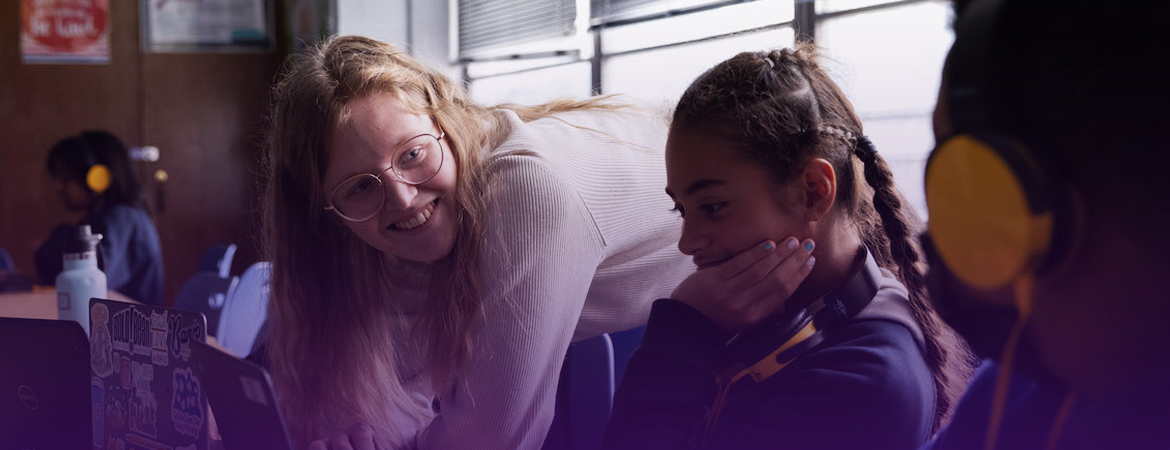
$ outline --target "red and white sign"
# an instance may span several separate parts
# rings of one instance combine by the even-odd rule
[[[21,15],[22,19],[21,36],[22,60],[27,63],[51,63],[64,62],[107,63],[110,57],[109,36],[109,0],[21,0]]]

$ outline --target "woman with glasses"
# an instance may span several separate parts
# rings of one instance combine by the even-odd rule
[[[652,300],[665,296],[694,269],[688,258],[677,251],[679,223],[661,190],[665,183],[662,151],[667,125],[654,115],[599,99],[555,102],[539,106],[476,106],[462,87],[387,44],[361,37],[338,37],[299,57],[276,87],[270,139],[266,228],[274,274],[270,316],[271,335],[264,351],[295,439],[314,448],[539,449],[550,425],[561,366],[570,341],[643,325]]]

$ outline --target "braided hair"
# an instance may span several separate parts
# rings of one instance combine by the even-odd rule
[[[924,356],[933,376],[936,394],[934,431],[945,423],[972,373],[971,356],[962,340],[944,323],[931,306],[925,286],[923,258],[915,237],[922,224],[913,209],[907,206],[895,186],[890,168],[869,139],[863,135],[861,122],[843,93],[819,65],[814,48],[806,45],[794,49],[742,53],[705,72],[684,93],[674,111],[671,127],[724,126],[736,130],[743,145],[738,147],[749,160],[765,169],[777,183],[788,182],[810,159],[821,158],[828,161],[839,175],[835,203],[852,221],[862,239],[880,265],[894,273],[908,291],[913,317],[923,332],[926,342]]]

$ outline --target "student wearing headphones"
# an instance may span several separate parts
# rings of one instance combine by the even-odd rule
[[[948,57],[935,116],[936,147],[927,164],[926,191],[931,223],[923,241],[930,263],[927,285],[940,313],[985,360],[949,424],[927,449],[1170,449],[1170,297],[1164,283],[1170,271],[1170,181],[1165,164],[1170,147],[1164,133],[1170,121],[1170,64],[1164,54],[1170,40],[1165,28],[1170,12],[1164,2],[1022,1],[978,0],[956,2],[956,40]]]
[[[886,162],[863,133],[862,124],[847,99],[819,65],[810,46],[794,50],[742,53],[705,72],[687,89],[676,107],[667,143],[667,190],[684,221],[679,250],[692,256],[699,270],[679,285],[670,298],[654,302],[644,339],[630,361],[617,394],[604,445],[610,449],[715,449],[789,448],[798,449],[913,449],[923,444],[943,422],[970,374],[965,347],[935,314],[927,300],[914,239],[917,219],[899,195]]]
[[[163,267],[160,243],[157,232],[140,196],[140,187],[132,168],[128,150],[117,137],[107,131],[89,131],[59,141],[51,148],[47,160],[47,170],[56,183],[58,193],[69,212],[84,214],[79,224],[60,224],[36,251],[35,260],[41,283],[52,284],[62,269],[64,244],[75,237],[76,225],[87,224],[104,236],[99,245],[99,266],[106,274],[108,288],[147,304],[163,305]]]

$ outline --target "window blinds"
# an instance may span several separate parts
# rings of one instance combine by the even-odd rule
[[[505,46],[528,43],[548,39],[575,35],[576,0],[458,0],[458,35],[459,57],[464,58],[473,57],[478,51]]]

